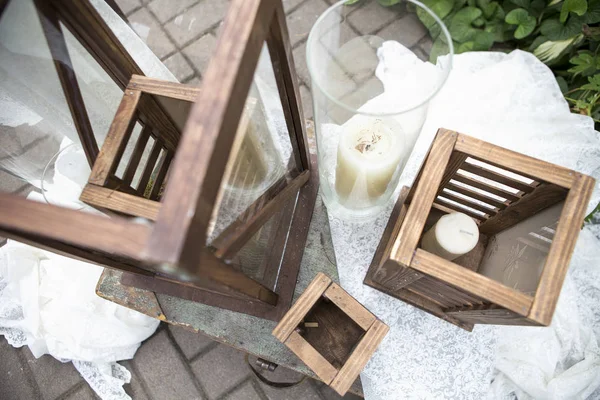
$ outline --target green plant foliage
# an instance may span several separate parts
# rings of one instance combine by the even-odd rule
[[[578,51],[578,53],[568,61],[574,66],[568,69],[568,72],[572,73],[574,77],[578,75],[588,76],[594,74],[599,68],[600,59],[596,55],[590,51],[586,50]]]
[[[506,13],[505,22],[511,25],[516,25],[517,27],[514,33],[514,37],[517,39],[522,39],[526,37],[532,33],[536,26],[536,20],[533,16],[529,15],[528,11],[522,8],[518,8],[511,11],[507,14]]]
[[[561,9],[560,16],[560,22],[565,23],[570,13],[573,13],[579,16],[582,16],[586,13],[588,6],[587,0],[565,0]]]
[[[452,38],[458,42],[461,43],[471,40],[476,35],[478,30],[471,24],[482,15],[482,11],[475,7],[465,7],[459,11],[454,15],[448,28]]]

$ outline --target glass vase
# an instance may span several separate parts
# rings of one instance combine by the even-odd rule
[[[310,75],[322,196],[330,214],[346,219],[358,220],[373,218],[385,208],[396,188],[406,162],[413,149],[425,120],[429,102],[442,87],[451,69],[453,48],[448,30],[437,16],[420,2],[408,0],[385,8],[375,0],[355,2],[341,1],[332,6],[317,20],[310,33],[306,47],[307,63]]]

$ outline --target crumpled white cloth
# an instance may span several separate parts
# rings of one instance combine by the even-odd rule
[[[391,330],[361,375],[366,399],[483,399],[512,399],[517,395],[519,399],[569,399],[598,398],[600,355],[598,349],[600,334],[600,228],[596,225],[587,226],[581,232],[551,327],[543,328],[478,325],[469,333],[439,319],[362,284],[363,279],[393,205],[374,221],[360,225],[329,216],[341,285],[389,326]],[[488,52],[462,54],[454,57],[454,67],[446,84],[430,105],[428,117],[399,184],[411,185],[437,129],[443,126],[507,148],[600,178],[600,139],[590,118],[570,113],[551,71],[531,54],[517,50],[508,54]],[[588,208],[589,213],[598,202],[600,190],[596,186]]]
[[[120,360],[131,359],[142,342],[156,330],[159,321],[101,298],[95,294],[95,287],[103,269],[98,266],[58,255],[10,240],[0,251],[0,332],[13,347],[28,346],[36,358],[48,353],[62,362],[71,361],[94,390],[103,399],[130,399],[121,386],[130,381],[131,374],[116,362]]]

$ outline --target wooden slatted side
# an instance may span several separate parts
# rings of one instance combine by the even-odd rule
[[[541,326],[540,324],[514,312],[495,305],[488,303],[478,307],[446,310],[446,313],[451,316],[467,323],[480,324],[503,325]]]
[[[427,298],[435,302],[444,308],[448,308],[460,306],[475,305],[482,304],[483,300],[476,296],[449,285],[435,278],[428,276],[424,276],[424,277],[408,286],[406,287],[412,292]]]

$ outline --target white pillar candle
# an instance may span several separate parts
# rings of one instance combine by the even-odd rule
[[[405,156],[406,145],[403,131],[399,123],[390,118],[385,119],[361,116],[355,116],[343,125],[338,146],[335,187],[341,203],[353,207],[362,207],[370,205],[385,192],[399,164],[406,161]]]
[[[473,219],[465,214],[457,212],[442,216],[434,226],[424,234],[421,243],[421,248],[429,252],[448,260],[453,260],[458,257],[471,251],[477,244],[479,237],[479,231],[477,225]]]

